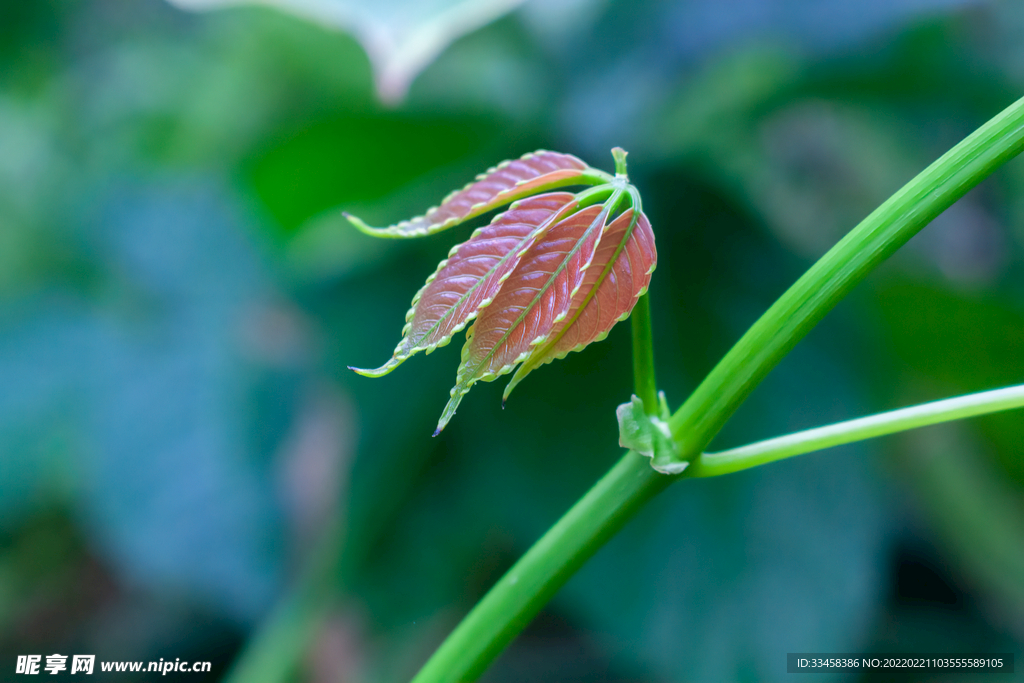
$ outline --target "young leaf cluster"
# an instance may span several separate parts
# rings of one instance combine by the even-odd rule
[[[653,231],[643,212],[639,193],[626,176],[625,151],[613,149],[617,171],[614,176],[590,167],[575,156],[541,150],[496,166],[419,217],[384,228],[372,228],[353,216],[346,216],[357,228],[372,236],[392,238],[418,237],[441,232],[502,206],[510,206],[451,250],[413,299],[399,343],[388,362],[376,369],[351,369],[370,378],[388,374],[412,355],[448,344],[454,335],[469,324],[455,386],[434,433],[438,434],[451,419],[463,397],[477,381],[491,381],[516,369],[502,400],[534,369],[606,337],[616,323],[627,318],[639,298],[647,291],[657,260]],[[587,186],[576,193],[559,190],[571,186]]]

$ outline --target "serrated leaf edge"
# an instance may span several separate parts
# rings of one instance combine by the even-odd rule
[[[440,223],[425,223],[424,227],[410,230],[405,228],[425,219],[427,215],[441,207],[456,195],[513,163],[516,159],[505,160],[481,173],[461,188],[449,192],[438,205],[429,207],[422,215],[401,221],[386,228],[377,228],[370,226],[356,216],[343,211],[343,216],[359,230],[368,235],[384,238],[411,238],[427,236],[449,229],[518,198],[515,193],[524,185],[537,183],[546,178],[556,177],[567,182],[550,185],[540,183],[530,191],[542,192],[574,184],[599,184],[608,180],[610,176],[602,171],[590,167],[576,156],[539,149],[517,158],[525,161],[544,154],[558,154],[572,159],[582,165],[583,169],[556,169],[547,173],[518,181],[514,185],[499,192],[489,201],[473,204],[465,216],[453,216]],[[579,178],[579,183],[570,182],[575,178]]]
[[[572,348],[547,357],[545,348],[530,356],[543,358],[542,362],[530,367],[529,358],[519,368],[504,390],[502,400],[504,404],[514,389],[530,372],[554,361],[564,359],[569,353],[578,352],[590,345],[605,340],[610,333],[610,329],[601,333],[589,342],[578,344]],[[574,319],[564,326],[559,333],[547,346],[554,346],[590,304],[598,289],[612,269],[633,235],[635,228],[643,214],[641,210],[634,206],[628,209],[634,211],[631,224],[615,253],[609,261],[605,271],[595,283],[591,291],[590,297],[578,310]],[[644,286],[638,292],[628,310],[617,318],[613,325],[628,319],[639,298],[648,291],[648,286]],[[657,266],[656,262],[643,274],[647,276],[652,275]],[[611,226],[611,222],[605,227],[605,233]],[[638,199],[631,191],[635,204]]]
[[[466,342],[462,349],[460,366],[457,371],[456,384],[450,391],[450,399],[443,412],[433,436],[439,434],[454,415],[458,405],[474,384],[480,381],[491,381],[511,371],[516,365],[527,360],[537,348],[534,344],[543,342],[546,335],[540,336],[530,342],[532,348],[523,352],[511,362],[504,365],[496,371],[488,371],[472,377],[463,385],[467,373],[466,364],[470,350],[470,341],[473,335],[473,328],[469,329]],[[523,320],[528,313],[550,286],[557,274],[561,273],[571,256],[583,242],[582,237],[573,249],[566,256],[563,261],[530,303],[480,364],[485,363]],[[594,248],[595,254],[600,242],[600,237],[604,234],[610,212],[609,207],[618,203],[622,191],[617,189],[605,204],[583,236],[598,225],[598,221],[603,221],[602,229]],[[580,271],[581,275],[588,268],[593,259],[593,254]],[[578,286],[570,295],[567,306],[571,306],[572,297],[578,290]],[[556,321],[559,315],[564,319],[568,309],[556,315]]]
[[[448,258],[442,260],[415,295],[405,316],[405,324],[402,329],[402,339],[396,347],[390,360],[377,369],[348,368],[359,374],[368,377],[381,377],[391,372],[412,356],[421,351],[425,351],[428,355],[438,348],[446,346],[454,336],[479,316],[480,312],[493,302],[493,296],[483,299],[464,321],[456,326],[446,335],[436,342],[422,346],[417,345],[407,349],[403,348],[415,314],[416,306],[427,288],[448,263],[469,240],[454,246],[449,252]],[[519,247],[509,251],[492,270],[513,257],[521,259],[522,255],[556,223],[573,215],[580,210],[580,202],[582,195],[578,195],[554,212],[521,241]],[[438,325],[474,291],[486,277],[485,275],[465,293],[460,298],[433,326],[432,330]],[[515,210],[525,199],[511,205],[508,210],[494,217],[491,221],[492,226],[510,211]],[[498,279],[499,288],[514,273],[514,268]],[[481,232],[484,228],[479,228],[471,235],[470,240]],[[529,199],[535,199],[546,195],[533,195]]]

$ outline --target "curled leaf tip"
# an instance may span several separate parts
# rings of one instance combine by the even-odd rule
[[[505,405],[513,390],[522,378],[520,371],[524,366],[520,365],[513,377],[506,386],[503,392],[502,399],[502,408],[504,409]]]
[[[388,374],[396,368],[401,363],[394,360],[396,359],[391,359],[384,365],[378,368],[370,369],[359,368],[352,366],[347,366],[348,369],[362,376],[374,378],[381,377]]]
[[[454,415],[459,404],[464,394],[458,394],[454,393],[447,404],[438,422],[434,435],[435,437],[443,430]]]
[[[379,368],[367,369],[369,368],[354,368],[350,366],[347,368],[357,375],[361,375],[363,377],[383,377],[395,369],[386,366]]]
[[[342,212],[343,217],[351,224],[359,230],[359,231],[372,236],[379,236],[381,232],[380,229],[371,227],[362,220],[346,211],[347,212]]]

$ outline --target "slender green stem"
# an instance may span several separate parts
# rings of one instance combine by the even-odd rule
[[[929,166],[859,224],[816,263],[770,307],[724,357],[670,420],[670,427],[682,457],[701,452],[770,370],[861,280],[940,213],[1024,148],[1024,97],[993,118]]]
[[[655,472],[644,457],[630,451],[545,534],[495,585],[445,641],[414,679],[414,683],[451,683],[475,680],[575,572],[650,499],[670,484],[674,479]]]
[[[638,300],[632,312],[631,317],[633,355],[634,389],[635,393],[643,402],[645,412],[649,415],[655,415],[658,409],[658,405],[653,352],[653,342],[649,298],[649,294],[645,293]]]
[[[926,426],[959,419],[1024,407],[1024,384],[1010,387],[952,398],[891,411],[786,435],[715,453],[705,453],[697,457],[684,474],[689,477],[712,477],[731,473],[806,453]]]

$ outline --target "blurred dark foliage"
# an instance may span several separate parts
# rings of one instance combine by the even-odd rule
[[[12,678],[16,654],[93,653],[101,660],[210,659],[217,680],[277,597],[287,589],[329,520],[345,520],[344,601],[308,649],[302,679],[370,681],[406,679],[489,585],[618,458],[614,409],[631,390],[628,329],[529,378],[502,412],[498,384],[477,388],[439,439],[429,438],[458,366],[458,342],[377,381],[355,377],[344,366],[381,363],[396,343],[409,299],[464,230],[414,242],[376,242],[343,224],[341,207],[382,225],[418,213],[493,163],[541,147],[571,152],[609,170],[613,144],[625,147],[658,239],[660,263],[651,286],[659,380],[675,408],[746,327],[818,256],[905,181],[1024,91],[1024,10],[1019,3],[942,0],[679,2],[537,1],[455,42],[416,79],[404,104],[385,109],[374,96],[369,60],[353,38],[264,8],[188,14],[162,2],[7,0],[0,5],[0,669]],[[1024,636],[1024,417],[1010,413],[805,457],[716,480],[689,481],[671,488],[589,563],[486,676],[491,681],[551,680],[750,681],[780,678],[790,651],[1018,651]],[[938,219],[825,320],[760,387],[714,445],[724,446],[925,400],[1024,381],[1024,164],[1016,160]]]

